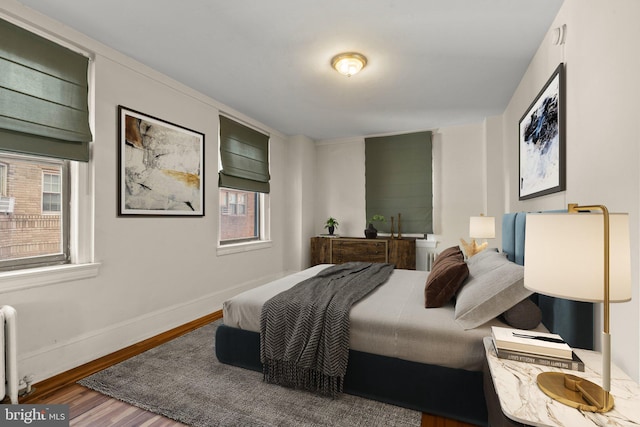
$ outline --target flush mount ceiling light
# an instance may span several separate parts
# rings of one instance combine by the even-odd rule
[[[347,53],[342,53],[335,56],[331,61],[332,67],[336,69],[339,73],[349,77],[357,73],[362,70],[367,63],[366,57],[358,53],[352,52]]]

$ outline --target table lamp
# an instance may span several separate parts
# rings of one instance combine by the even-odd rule
[[[579,301],[603,303],[602,361],[602,387],[576,376],[557,372],[542,372],[537,379],[540,389],[549,396],[569,406],[592,412],[605,412],[613,408],[614,402],[610,392],[611,350],[609,302],[622,302],[631,300],[631,279],[629,226],[627,214],[610,214],[604,205],[581,206],[570,204],[567,213],[550,213],[526,214],[524,284],[526,288],[545,295]]]
[[[484,250],[488,245],[487,241],[478,245],[475,239],[482,239],[495,238],[495,217],[488,217],[481,214],[480,216],[476,216],[470,217],[469,226],[469,234],[471,238],[471,243],[467,243],[464,239],[460,239],[465,253],[468,258]]]

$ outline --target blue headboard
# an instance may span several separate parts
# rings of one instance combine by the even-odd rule
[[[561,335],[568,344],[574,347],[593,350],[594,346],[594,304],[574,301],[542,295],[534,294],[532,298],[542,310],[542,322],[550,331]],[[525,250],[524,246],[525,238],[526,212],[504,214],[502,225],[503,252],[507,254],[508,259],[520,265],[524,265],[525,259]]]

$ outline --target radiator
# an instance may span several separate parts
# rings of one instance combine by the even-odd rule
[[[18,404],[18,392],[19,382],[17,368],[17,341],[16,310],[10,306],[2,306],[0,309],[0,344],[3,348],[0,352],[0,401],[8,396],[12,404]]]
[[[435,252],[427,252],[426,257],[426,269],[427,271],[431,271],[433,264],[437,255]]]

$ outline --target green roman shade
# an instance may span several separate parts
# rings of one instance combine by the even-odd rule
[[[395,218],[394,232],[398,232],[397,217],[399,212],[402,217],[402,233],[432,233],[432,215],[433,211],[432,192],[432,146],[431,131],[381,137],[365,138],[366,198],[366,213],[368,221],[376,214],[385,216],[386,222],[382,224],[373,224],[381,231],[388,232],[390,228],[390,216]]]
[[[265,193],[269,193],[270,189],[269,158],[269,136],[241,124],[224,116],[220,116],[220,153],[222,169],[219,174],[219,187]]]
[[[89,161],[89,143],[92,139],[89,123],[88,100],[88,58],[17,26],[0,19],[0,149],[29,154],[82,161]]]

